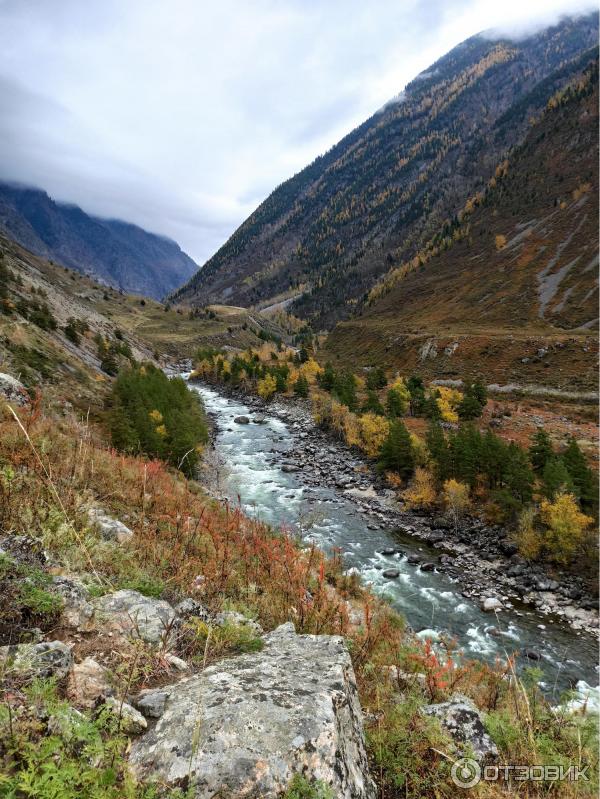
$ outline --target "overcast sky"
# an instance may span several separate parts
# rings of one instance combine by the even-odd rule
[[[77,203],[90,213],[122,218],[173,238],[202,264],[272,189],[334,143],[400,91],[409,80],[458,43],[478,31],[492,27],[517,34],[556,20],[561,13],[591,10],[598,4],[586,0],[308,0],[35,0],[0,0],[0,179],[18,180],[44,188],[56,199]]]

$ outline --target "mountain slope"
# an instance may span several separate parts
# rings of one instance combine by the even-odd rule
[[[346,137],[328,153],[276,189],[176,296],[183,301],[202,304],[211,301],[228,301],[242,306],[295,296],[291,311],[314,320],[314,325],[331,327],[335,321],[348,316],[379,276],[394,264],[414,255],[447,217],[451,217],[478,188],[483,188],[504,151],[523,138],[531,115],[542,109],[549,95],[572,76],[583,53],[597,44],[598,15],[567,21],[518,42],[476,36],[459,45],[406,87],[406,91]]]
[[[171,240],[148,232],[134,225],[116,220],[105,220],[90,216],[76,206],[56,203],[44,191],[8,184],[0,184],[0,229],[23,246],[37,254],[96,277],[115,287],[157,298],[163,297],[191,276],[197,270],[197,264]]]
[[[456,219],[435,236],[419,257],[391,270],[371,292],[369,305],[360,317],[339,324],[328,338],[324,356],[337,361],[364,365],[376,363],[399,369],[421,371],[431,377],[464,377],[471,374],[498,381],[541,382],[567,389],[588,389],[596,387],[593,333],[598,323],[598,64],[596,60],[579,81],[554,97],[525,140],[499,167],[485,192],[470,201]]]

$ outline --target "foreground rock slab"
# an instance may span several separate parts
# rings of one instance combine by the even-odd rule
[[[369,775],[361,713],[350,657],[342,637],[332,636],[296,635],[292,624],[286,624],[264,637],[264,650],[214,664],[201,673],[169,687],[164,709],[155,727],[133,742],[130,761],[139,777],[156,779],[170,786],[191,787],[194,799],[225,796],[235,799],[268,799],[279,796],[285,791],[296,771],[329,785],[336,799],[375,799],[375,787]]]

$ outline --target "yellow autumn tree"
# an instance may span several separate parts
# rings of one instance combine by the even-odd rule
[[[387,399],[386,403],[388,412],[392,417],[402,416],[406,414],[409,407],[411,396],[409,391],[402,377],[398,377],[388,388]]]
[[[300,373],[306,378],[310,385],[314,385],[317,377],[323,370],[313,358],[309,358],[306,362],[302,364],[299,368]]]
[[[455,529],[457,529],[461,518],[470,505],[469,492],[469,486],[452,478],[444,482],[443,490],[444,502],[454,521]]]
[[[506,247],[507,241],[506,236],[502,234],[497,234],[495,237],[495,242],[496,250],[500,251]]]
[[[410,439],[413,453],[414,461],[417,466],[423,467],[427,465],[429,459],[429,455],[427,447],[423,439],[415,433],[410,433]]]
[[[520,514],[516,541],[521,555],[529,560],[534,560],[538,558],[543,546],[543,539],[541,533],[536,529],[535,522],[536,510],[532,507],[526,507]]]
[[[371,413],[367,413],[360,416],[359,422],[360,428],[361,447],[369,458],[375,458],[379,455],[381,448],[389,433],[389,422],[385,417]]]
[[[556,495],[554,501],[545,500],[541,502],[540,513],[540,519],[547,529],[544,534],[544,543],[548,556],[557,563],[566,564],[570,562],[577,551],[585,541],[587,531],[593,522],[592,518],[587,516],[580,511],[573,493],[561,492]]]
[[[264,378],[260,379],[257,384],[257,391],[260,397],[265,400],[268,400],[272,397],[276,390],[276,380],[273,375],[267,374]]]
[[[437,387],[439,395],[437,399],[437,404],[443,421],[454,423],[458,423],[458,414],[457,409],[463,398],[463,394],[455,388],[444,386]]]
[[[414,477],[409,488],[403,493],[403,497],[410,507],[429,507],[435,503],[437,496],[432,475],[428,470],[422,467],[417,467],[415,471]]]

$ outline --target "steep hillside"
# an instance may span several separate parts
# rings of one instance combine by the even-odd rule
[[[128,365],[131,360],[153,360],[163,355],[170,358],[191,358],[200,347],[226,347],[243,349],[262,345],[265,334],[276,335],[282,333],[275,323],[243,309],[217,307],[192,315],[180,308],[165,306],[151,299],[121,293],[98,283],[74,270],[60,266],[34,255],[0,234],[0,372],[7,372],[18,378],[31,390],[43,385],[45,398],[60,402],[65,399],[85,411],[101,407],[113,375],[119,367]]]
[[[506,149],[523,139],[531,115],[543,108],[549,96],[590,59],[582,54],[597,44],[598,16],[594,15],[564,22],[526,39],[511,41],[478,35],[461,44],[409,84],[405,91],[324,155],[274,191],[176,297],[185,302],[227,301],[244,306],[295,297],[291,307],[297,315],[312,318],[315,327],[330,327],[338,319],[347,317],[381,274],[415,254],[447,218],[452,216],[476,190],[483,188]]]
[[[541,383],[569,389],[590,389],[596,386],[595,344],[591,335],[598,323],[598,64],[597,60],[574,85],[554,96],[524,142],[500,164],[486,191],[469,200],[462,212],[437,233],[417,257],[390,271],[371,292],[369,305],[361,316],[338,325],[326,342],[325,357],[362,364],[378,363],[405,369],[417,369],[435,377],[465,377],[469,373],[504,382]]]
[[[0,184],[0,230],[33,252],[85,273],[123,290],[161,298],[185,281],[196,271],[198,265],[171,240],[148,232],[134,225],[117,220],[105,220],[90,216],[76,206],[57,203],[43,191],[7,184]]]

